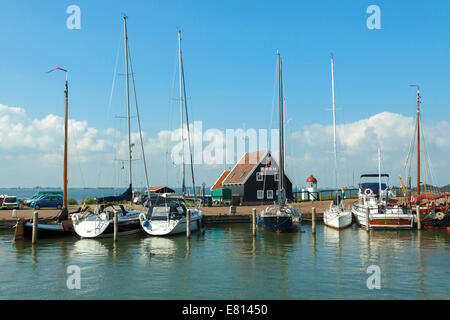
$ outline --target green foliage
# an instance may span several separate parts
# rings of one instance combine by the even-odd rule
[[[81,204],[92,205],[98,203],[95,200],[95,199],[88,197],[84,199],[81,202]]]
[[[71,198],[69,198],[68,201],[68,205],[78,205],[78,203],[75,199]]]

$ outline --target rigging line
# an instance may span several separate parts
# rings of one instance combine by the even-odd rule
[[[182,57],[181,52],[181,46],[180,49],[180,59],[182,75],[182,80],[184,96],[184,102],[186,114],[186,119],[188,138],[188,144],[190,156],[191,164],[191,173],[193,185],[194,197],[194,203],[196,203],[196,199],[195,180],[194,175],[193,162],[191,144],[191,139],[189,125],[188,111],[187,107],[186,94],[186,90],[184,73],[184,69]]]
[[[132,77],[133,90],[135,99],[136,111],[137,118],[139,131],[143,161],[145,174],[147,190],[149,190],[149,182],[147,168],[145,154],[144,149],[144,145],[143,141],[142,134],[138,104],[136,91],[134,73],[132,63],[131,54],[131,50],[128,44],[128,51],[130,66]]]
[[[273,94],[272,106],[270,118],[269,127],[270,135],[268,135],[266,143],[268,144],[268,151],[269,149],[271,153],[272,152],[271,139],[272,141],[271,132],[271,131],[273,123],[273,119],[275,102],[276,92],[277,82],[278,64],[276,64],[274,77]]]
[[[114,91],[116,76],[117,78],[117,69],[119,57],[120,48],[121,38],[119,38],[119,42],[117,51],[116,58],[115,66],[114,70],[112,83],[108,106],[107,113],[107,117],[109,118],[110,113],[111,109],[112,99]]]
[[[172,86],[169,97],[169,101],[168,124],[169,134],[167,134],[166,145],[166,155],[165,153],[166,159],[165,167],[166,171],[166,185],[170,184],[169,183],[169,158],[168,160],[170,141],[169,141],[172,131],[172,118],[171,116],[173,112],[175,100],[171,98],[174,96],[175,86],[177,71],[178,49],[176,51],[175,58],[173,75],[172,82]],[[179,185],[179,180],[178,178],[177,185]],[[171,165],[173,160],[171,156]],[[177,176],[179,178],[178,173]]]
[[[80,173],[80,176],[82,181],[83,187],[86,187],[86,185],[83,173],[81,168],[81,164],[80,160],[79,153],[77,146],[78,144],[78,140],[77,135],[75,130],[73,130],[73,123],[72,125],[70,120],[68,121],[69,125],[69,129],[72,134],[74,140],[74,144],[77,160],[78,165]],[[71,117],[71,112],[69,107],[68,109],[68,114],[69,120]]]

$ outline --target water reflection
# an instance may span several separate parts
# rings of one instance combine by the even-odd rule
[[[109,252],[109,251],[105,245],[100,241],[95,239],[80,239],[75,242],[72,248],[72,253],[71,251],[72,256],[77,255],[82,255],[80,256],[86,255],[91,256],[104,257],[108,256]]]

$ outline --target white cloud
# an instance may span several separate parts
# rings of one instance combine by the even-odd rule
[[[50,114],[40,119],[33,119],[28,116],[25,109],[0,105],[0,167],[9,169],[2,172],[0,186],[59,186],[62,179],[64,118]],[[381,146],[384,171],[391,174],[391,184],[398,184],[398,176],[404,174],[403,166],[407,155],[414,127],[414,118],[394,113],[385,112],[351,123],[337,125],[338,138],[340,182],[351,186],[354,174],[356,184],[359,174],[377,171],[377,148]],[[128,184],[127,158],[128,160],[128,141],[125,134],[113,128],[100,129],[89,127],[87,121],[69,120],[69,186],[122,186]],[[319,179],[319,187],[333,186],[334,180],[332,141],[332,125],[311,124],[291,134],[287,139],[287,170],[289,177],[293,179],[294,185],[303,186],[306,179],[311,173]],[[180,166],[173,166],[171,156],[172,147],[178,143],[172,140],[180,132],[164,130],[150,136],[143,131],[143,138],[150,178],[150,185],[180,185]],[[428,151],[438,184],[449,184],[448,161],[450,154],[450,123],[445,120],[433,126],[424,126]],[[133,150],[133,177],[135,185],[145,185],[139,134],[134,132],[131,139],[135,146]],[[205,165],[195,165],[196,182],[199,186],[203,181],[208,185],[212,184],[224,168],[231,165]],[[202,132],[191,131],[197,143],[209,136]],[[217,141],[203,141],[203,147],[217,147]],[[190,169],[187,169],[187,181],[190,181]],[[125,170],[121,169],[123,160]]]
[[[381,148],[383,169],[392,176],[389,183],[399,185],[398,175],[404,176],[404,166],[412,137],[416,119],[391,112],[383,112],[352,123],[337,125],[339,164],[340,181],[347,185],[353,184],[353,175],[357,184],[360,173],[374,173],[378,172],[377,159],[377,149]],[[322,187],[334,185],[333,149],[333,126],[329,125],[312,124],[291,134],[288,143],[294,143],[296,152],[288,157],[288,163],[293,165],[289,168],[294,171],[293,175],[301,186],[310,173],[314,173]],[[450,182],[450,176],[447,172],[449,161],[439,161],[450,158],[450,141],[449,137],[450,123],[444,121],[436,125],[424,127],[428,152],[435,173],[440,172],[436,177],[438,181],[428,181],[429,183],[446,184]],[[414,178],[414,169],[411,174]]]

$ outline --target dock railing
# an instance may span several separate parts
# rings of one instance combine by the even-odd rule
[[[295,202],[310,201],[326,201],[333,200],[334,195],[336,190],[332,189],[328,189],[324,190],[320,190],[313,192],[307,190],[301,191],[297,191],[293,192],[293,197],[294,195]],[[348,188],[340,191],[340,193],[343,199],[354,199],[358,197],[359,188]]]

